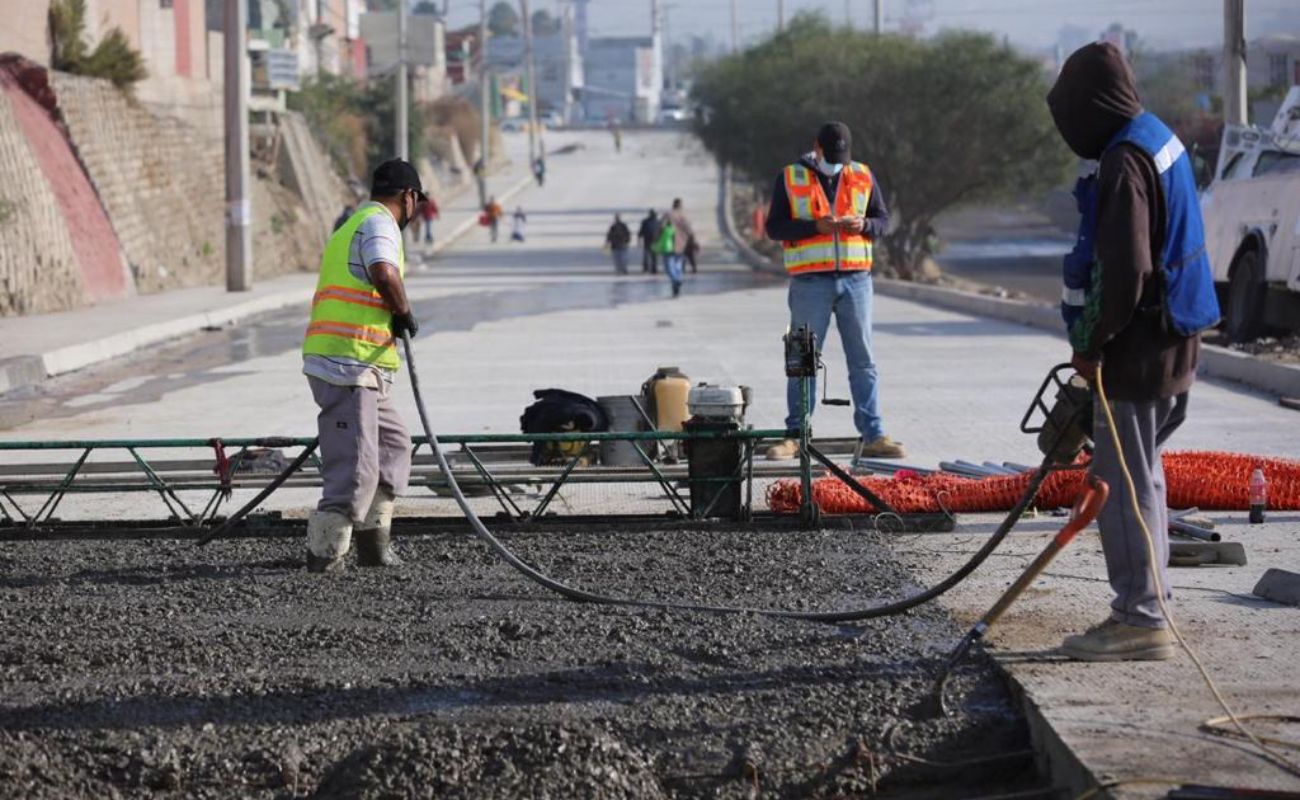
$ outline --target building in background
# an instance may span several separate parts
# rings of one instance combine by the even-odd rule
[[[585,80],[581,91],[583,111],[588,121],[602,120],[641,123],[653,123],[659,113],[663,83],[663,65],[659,36],[594,38],[589,40],[585,62]]]
[[[1272,119],[1289,87],[1300,84],[1300,36],[1280,34],[1256,38],[1246,44],[1247,89],[1256,99],[1251,102],[1250,114],[1251,120],[1267,125]],[[1222,50],[1217,48],[1200,48],[1173,54],[1185,62],[1196,89],[1206,95],[1223,96],[1223,73]]]
[[[447,38],[445,22],[440,16],[429,14],[408,14],[406,19],[407,59],[411,83],[411,100],[425,104],[446,94],[449,82],[448,73]],[[393,75],[397,67],[398,47],[397,12],[373,12],[363,14],[360,19],[361,36],[367,47],[366,71],[371,78]]]
[[[568,121],[575,92],[583,86],[583,62],[576,37],[562,33],[550,35],[536,35],[533,40],[539,114],[555,112]],[[523,37],[491,37],[488,42],[488,66],[493,72],[525,94],[529,94],[526,77],[525,46]]]

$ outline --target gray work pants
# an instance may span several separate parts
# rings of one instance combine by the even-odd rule
[[[1116,595],[1113,601],[1111,619],[1139,627],[1162,628],[1166,625],[1159,608],[1156,585],[1152,579],[1146,540],[1133,508],[1133,504],[1100,400],[1094,398],[1094,451],[1091,472],[1107,483],[1110,489],[1109,499],[1098,517],[1109,582]],[[1168,515],[1165,478],[1160,457],[1164,442],[1185,420],[1188,396],[1185,392],[1173,398],[1141,403],[1112,400],[1111,407],[1126,463],[1132,476],[1142,517],[1153,538],[1161,582],[1169,598],[1167,566],[1169,556]]]
[[[378,487],[383,486],[398,497],[405,491],[409,479],[411,464],[411,442],[407,429],[388,395],[374,389],[335,385],[308,375],[314,399],[319,407],[318,424],[324,489],[317,510],[347,514],[356,524],[364,520]]]

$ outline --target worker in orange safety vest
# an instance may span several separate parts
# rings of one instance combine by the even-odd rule
[[[878,372],[872,353],[872,270],[874,241],[888,232],[889,218],[882,193],[867,165],[851,159],[851,132],[843,122],[828,122],[818,130],[813,150],[782,170],[774,186],[765,229],[769,238],[782,242],[784,264],[790,279],[788,298],[791,330],[805,324],[816,335],[819,348],[824,344],[832,313],[835,317],[846,359],[856,427],[862,438],[860,455],[872,458],[903,458],[903,446],[885,434],[879,406]],[[799,444],[793,433],[801,424],[803,401],[801,379],[788,380],[786,428],[792,436],[768,449],[767,457],[774,460],[794,458],[799,455]]]

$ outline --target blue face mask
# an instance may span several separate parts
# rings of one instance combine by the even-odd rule
[[[817,155],[817,168],[823,174],[827,176],[834,176],[839,174],[843,168],[844,164],[838,163],[832,164],[827,162],[823,155]]]

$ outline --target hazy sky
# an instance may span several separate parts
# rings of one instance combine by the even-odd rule
[[[1216,44],[1221,41],[1223,0],[884,0],[886,28],[895,28],[908,13],[923,20],[928,33],[945,28],[976,28],[1007,36],[1021,46],[1039,48],[1053,45],[1062,26],[1075,25],[1097,33],[1115,20],[1136,31],[1154,47]],[[677,41],[696,33],[710,33],[722,43],[730,40],[730,0],[663,0],[669,6],[671,35]],[[645,34],[649,29],[650,0],[590,0],[590,22],[593,35]],[[1300,34],[1300,0],[1247,0],[1247,39],[1266,33]],[[873,0],[785,0],[787,18],[802,10],[820,10],[837,22],[844,21],[847,7],[856,26],[871,25]],[[775,27],[778,0],[736,0],[741,41],[763,36]],[[476,0],[451,0],[452,22],[457,25],[477,20]],[[557,9],[558,0],[533,0],[534,8]]]

